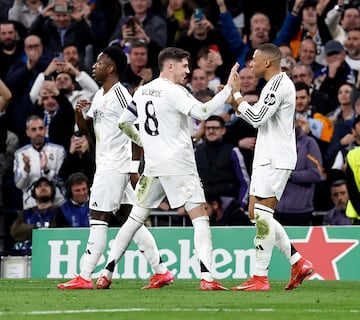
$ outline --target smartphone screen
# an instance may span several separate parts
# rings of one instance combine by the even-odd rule
[[[202,21],[203,16],[203,12],[201,8],[195,8],[194,11],[194,17],[195,19],[200,21],[201,19]]]

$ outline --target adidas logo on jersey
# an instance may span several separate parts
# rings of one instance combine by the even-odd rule
[[[96,207],[98,206],[96,202],[93,202],[91,205],[91,206]]]

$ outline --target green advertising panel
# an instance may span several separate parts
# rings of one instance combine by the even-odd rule
[[[347,227],[290,227],[286,228],[291,241],[302,255],[313,262],[315,271],[311,278],[329,280],[360,280],[359,264],[360,250],[359,244],[360,236],[360,227],[354,226]],[[80,272],[80,267],[89,232],[87,228],[67,229],[38,229],[33,231],[32,272],[32,278],[71,278]],[[253,241],[255,233],[255,227],[213,227],[212,232],[214,252],[213,257],[214,261],[213,268],[215,279],[245,279],[253,274],[255,267],[255,251]],[[171,272],[179,279],[187,279],[200,278],[200,268],[193,244],[193,228],[150,228],[157,242],[162,257]],[[113,278],[133,279],[137,278],[144,279],[149,278],[152,274],[150,267],[133,242],[119,263]],[[288,279],[290,272],[289,262],[281,252],[275,248],[269,271],[269,278],[282,280]],[[105,252],[100,261],[93,275],[94,279],[99,277],[118,229],[110,228],[108,232],[108,241]]]

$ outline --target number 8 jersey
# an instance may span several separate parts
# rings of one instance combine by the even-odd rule
[[[193,97],[187,89],[179,85],[175,84],[164,78],[158,78],[139,88],[134,94],[131,108],[136,109],[138,118],[140,135],[144,150],[145,162],[144,176],[164,176],[197,174],[197,170],[188,122],[188,115],[192,107],[200,102]]]

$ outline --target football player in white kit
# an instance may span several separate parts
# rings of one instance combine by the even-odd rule
[[[103,85],[96,93],[92,102],[84,100],[78,101],[76,109],[76,119],[80,130],[85,134],[93,127],[96,139],[96,170],[91,190],[89,205],[90,209],[90,231],[83,263],[81,267],[81,273],[73,279],[65,283],[58,284],[58,289],[93,289],[93,284],[91,277],[106,247],[108,223],[112,214],[118,210],[121,203],[132,203],[134,192],[129,181],[138,178],[139,161],[131,161],[132,152],[131,147],[132,143],[128,136],[118,129],[118,124],[120,116],[127,107],[132,98],[128,91],[119,81],[119,75],[125,67],[127,62],[125,55],[119,47],[107,47],[99,55],[93,67],[93,78]],[[173,276],[162,262],[153,236],[144,225],[135,233],[134,240],[156,273],[161,274],[167,279],[163,285],[173,282]],[[83,113],[90,104],[90,108],[85,119]],[[101,279],[98,280],[97,288],[101,288]]]
[[[290,280],[284,290],[291,290],[295,288],[309,275],[313,272],[313,267],[311,262],[302,258],[299,252],[294,248],[289,239],[284,228],[273,217],[274,210],[285,188],[288,179],[296,164],[297,156],[294,121],[295,107],[295,88],[292,81],[285,73],[280,70],[281,52],[274,44],[263,44],[256,49],[250,67],[256,78],[264,78],[267,82],[261,93],[258,103],[251,107],[241,95],[239,79],[235,80],[237,91],[233,95],[232,105],[237,115],[258,129],[253,162],[253,168],[250,185],[249,214],[249,219],[255,219],[256,227],[256,236],[254,241],[256,249],[256,266],[254,275],[244,283],[231,289],[250,291],[270,290],[270,285],[268,279],[268,269],[272,254],[273,247],[277,246],[285,255],[292,265]]]
[[[113,271],[113,267],[123,255],[136,231],[141,227],[149,215],[152,208],[157,208],[161,202],[166,196],[172,208],[184,206],[192,222],[194,229],[194,246],[200,261],[201,280],[200,285],[200,290],[227,290],[212,277],[212,242],[208,216],[205,209],[205,198],[203,189],[198,175],[188,121],[189,116],[202,120],[206,119],[223,105],[232,92],[232,83],[238,64],[232,68],[227,85],[209,101],[205,103],[198,101],[182,85],[189,72],[189,53],[179,48],[170,47],[162,50],[159,55],[160,77],[138,88],[129,107],[120,118],[119,127],[135,141],[142,144],[144,149],[145,165],[144,171],[137,184],[135,191],[135,204],[127,220],[119,232],[109,254],[107,264],[103,272],[103,276],[110,280]],[[139,132],[134,130],[133,122],[139,120]],[[155,274],[154,281],[159,280]]]

